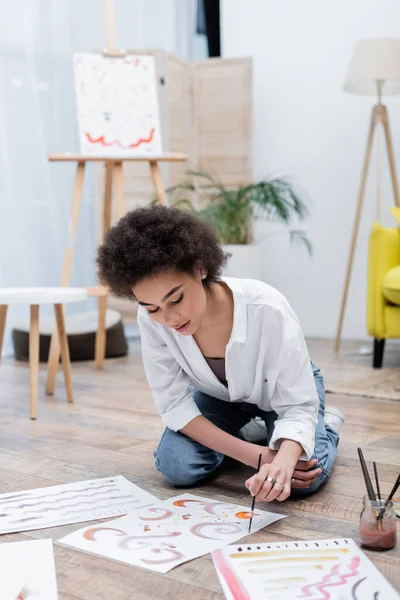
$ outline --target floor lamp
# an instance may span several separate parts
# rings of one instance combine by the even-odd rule
[[[344,86],[345,91],[356,94],[377,96],[377,104],[373,107],[372,112],[357,204],[347,268],[335,343],[335,351],[339,352],[344,317],[355,251],[366,185],[375,132],[380,134],[383,128],[387,149],[392,186],[396,205],[400,207],[400,202],[391,135],[389,125],[387,108],[382,102],[382,95],[400,94],[400,40],[388,39],[361,40],[356,46],[349,67]],[[380,204],[380,149],[378,145],[377,162],[378,173],[377,198],[377,218],[379,218]]]

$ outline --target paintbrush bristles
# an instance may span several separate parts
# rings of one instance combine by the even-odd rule
[[[357,448],[363,474],[366,487],[368,496],[371,501],[376,501],[376,497],[371,481],[365,461],[361,448]]]

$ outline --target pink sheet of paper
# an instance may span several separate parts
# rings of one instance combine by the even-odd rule
[[[83,551],[103,556],[117,561],[164,573],[183,563],[212,551],[228,543],[237,541],[248,535],[249,516],[249,507],[219,501],[190,494],[183,494],[145,508],[137,510],[115,520],[79,530],[60,539],[59,544]],[[283,518],[284,515],[256,509],[252,524],[252,533],[257,531]]]
[[[397,593],[358,547],[352,539],[317,540],[273,543],[267,544],[233,545],[214,551],[212,557],[226,600],[301,600],[387,600],[395,600],[400,597]]]

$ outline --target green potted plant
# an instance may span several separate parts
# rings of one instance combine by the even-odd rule
[[[207,221],[214,227],[224,248],[233,256],[228,264],[226,274],[241,277],[250,277],[262,279],[262,264],[257,255],[258,249],[253,243],[253,219],[260,219],[283,224],[287,229],[291,242],[302,245],[311,255],[313,246],[304,231],[291,228],[292,222],[305,219],[310,213],[289,179],[285,177],[270,177],[248,185],[228,186],[223,184],[210,174],[200,171],[189,171],[187,179],[167,190],[170,204],[194,212],[198,217]]]

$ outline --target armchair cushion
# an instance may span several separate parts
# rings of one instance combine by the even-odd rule
[[[383,279],[383,294],[386,299],[391,303],[395,305],[400,305],[400,266],[396,266],[389,270],[385,275]]]

